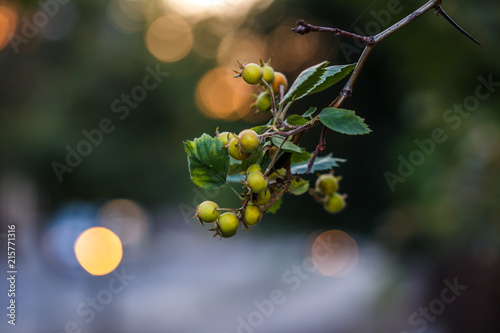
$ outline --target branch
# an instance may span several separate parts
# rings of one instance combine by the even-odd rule
[[[305,174],[309,174],[311,170],[315,160],[320,152],[324,151],[326,147],[326,136],[327,128],[328,127],[324,126],[323,127],[318,145],[317,145],[312,157],[308,164],[308,167],[305,173]]]
[[[376,35],[369,37],[365,37],[335,28],[320,27],[309,24],[302,20],[299,20],[296,27],[291,30],[302,35],[312,31],[325,32],[332,32],[338,36],[345,36],[363,41],[366,45],[357,63],[355,68],[351,74],[348,81],[340,93],[329,106],[337,108],[341,106],[346,99],[351,96],[354,84],[369,55],[375,46],[390,35],[412,22],[425,13],[434,8],[438,11],[442,12],[441,6],[442,0],[430,0],[422,6],[403,19]],[[319,152],[325,149],[325,135],[328,128],[324,127],[320,139],[313,156],[309,163],[307,173],[310,171]],[[311,121],[313,126],[315,121]]]
[[[301,35],[307,34],[312,31],[321,32],[332,32],[337,36],[341,36],[341,35],[362,41],[368,44],[373,43],[373,38],[359,35],[354,33],[349,32],[336,28],[316,26],[310,24],[301,19],[297,21],[297,26],[291,30]]]

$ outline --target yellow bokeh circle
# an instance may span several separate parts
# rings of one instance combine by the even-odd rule
[[[86,230],[77,238],[74,248],[76,257],[81,266],[88,272],[93,275],[104,275],[113,271],[119,264],[123,256],[122,244],[118,236],[109,229],[102,227],[94,227]]]
[[[161,61],[168,62],[175,62],[180,60],[186,56],[190,51],[193,45],[193,35],[191,27],[185,20],[178,16],[170,15],[166,15],[156,19],[149,27],[146,33],[145,40],[147,48],[151,54]]]

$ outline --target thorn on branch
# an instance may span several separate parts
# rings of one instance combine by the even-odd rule
[[[436,7],[435,15],[440,15],[444,17],[448,22],[463,34],[477,44],[481,46],[481,44],[471,35],[467,32],[461,27],[444,11],[441,6],[437,6],[439,7]]]

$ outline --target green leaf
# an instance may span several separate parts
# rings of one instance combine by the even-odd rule
[[[324,62],[308,68],[301,72],[292,85],[284,97],[280,104],[285,104],[291,101],[297,100],[305,96],[312,90],[320,83],[324,80],[323,75],[329,62],[325,61]]]
[[[300,153],[295,153],[297,152],[292,153],[291,157],[291,161],[290,159],[292,165],[300,163],[311,160],[312,154],[304,150]]]
[[[356,66],[355,62],[354,64],[331,66],[326,68],[324,73],[322,77],[323,78],[322,82],[315,86],[313,90],[308,93],[311,94],[316,93],[326,89],[338,82],[348,75]]]
[[[358,135],[370,133],[371,131],[365,123],[363,118],[356,116],[354,111],[342,109],[330,108],[324,108],[319,115],[320,121],[327,127],[332,130],[345,134],[352,135]]]
[[[333,168],[338,166],[338,162],[344,162],[347,160],[332,157],[332,153],[328,155],[323,157],[317,157],[314,163],[310,172],[312,173],[318,171],[322,171],[329,170]],[[308,165],[310,158],[309,160],[301,163],[291,165],[291,174],[303,174],[307,171]]]
[[[275,202],[267,211],[268,212],[274,214],[276,213],[281,206],[283,199],[281,198]]]
[[[301,116],[304,117],[308,117],[315,113],[317,109],[316,107],[311,107]]]
[[[290,125],[296,125],[300,126],[306,124],[308,121],[308,119],[307,119],[302,116],[294,114],[295,115],[290,115],[286,120],[286,122]]]
[[[282,150],[289,152],[293,152],[302,153],[303,149],[298,146],[294,144],[290,141],[286,141],[283,143],[284,137],[276,135],[271,138],[272,141],[275,146],[280,147],[280,145]],[[281,145],[283,142],[282,147]]]
[[[291,194],[297,195],[301,195],[307,192],[309,188],[309,181],[301,178],[300,181],[296,181],[295,179],[292,180],[290,186],[288,190]]]
[[[260,125],[258,126],[252,127],[251,129],[255,131],[258,134],[262,134],[266,132],[270,127],[269,125]]]
[[[225,185],[226,179],[229,169],[229,156],[227,150],[223,148],[223,144],[219,139],[213,138],[207,134],[203,134],[200,138],[197,138],[192,141],[188,141],[184,142],[184,148],[188,156],[188,164],[191,180],[200,187],[208,189],[218,187]]]

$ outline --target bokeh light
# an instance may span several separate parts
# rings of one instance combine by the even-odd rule
[[[185,17],[187,17],[193,20],[199,20],[211,17],[217,17],[223,19],[241,20],[255,7],[261,9],[266,8],[271,4],[273,0],[164,0],[164,3],[168,9],[170,9]]]
[[[136,244],[144,238],[148,228],[148,223],[145,211],[136,203],[130,200],[124,199],[116,199],[108,202],[101,208],[99,214],[100,224],[114,232],[120,239],[124,246]]]
[[[276,69],[280,71],[289,72],[298,70],[310,63],[313,64],[316,59],[324,59],[324,48],[320,48],[320,34],[308,34],[306,38],[298,34],[290,33],[290,27],[294,25],[292,21],[289,25],[287,24],[277,27],[267,38],[266,45],[269,55],[273,59],[273,63]]]
[[[15,32],[18,20],[18,16],[14,8],[10,6],[2,1],[0,1],[0,49],[3,49],[9,42],[12,34]]]
[[[107,13],[108,19],[115,28],[122,32],[128,33],[137,32],[144,28],[144,17],[142,5],[142,1],[113,0],[108,4]]]
[[[186,56],[190,51],[193,45],[193,33],[191,27],[185,20],[178,16],[170,15],[166,15],[158,18],[148,27],[145,38],[147,48],[152,55],[161,61],[168,62],[175,62],[180,60]]]
[[[241,30],[232,34],[228,34],[221,42],[217,50],[217,61],[220,66],[236,66],[236,60],[251,62],[257,62],[260,58],[265,57],[265,45],[262,41],[265,39],[263,37],[247,30]],[[268,60],[267,58],[262,60]]]
[[[341,277],[350,273],[355,267],[358,261],[359,256],[357,243],[353,238],[343,231],[337,230],[330,230],[322,233],[314,240],[311,251],[313,262],[320,274],[332,277]]]
[[[208,71],[200,80],[196,88],[196,102],[198,107],[206,116],[218,119],[235,120],[243,117],[251,111],[250,106],[252,102],[251,97],[253,90],[249,85],[243,82],[243,80],[234,78],[234,72],[227,68],[221,67]]]
[[[119,264],[122,258],[123,252],[121,242],[117,235],[107,228],[101,227],[94,227],[84,231],[75,242],[74,249],[76,257],[81,266],[88,272],[93,275],[104,275],[113,271]]]

